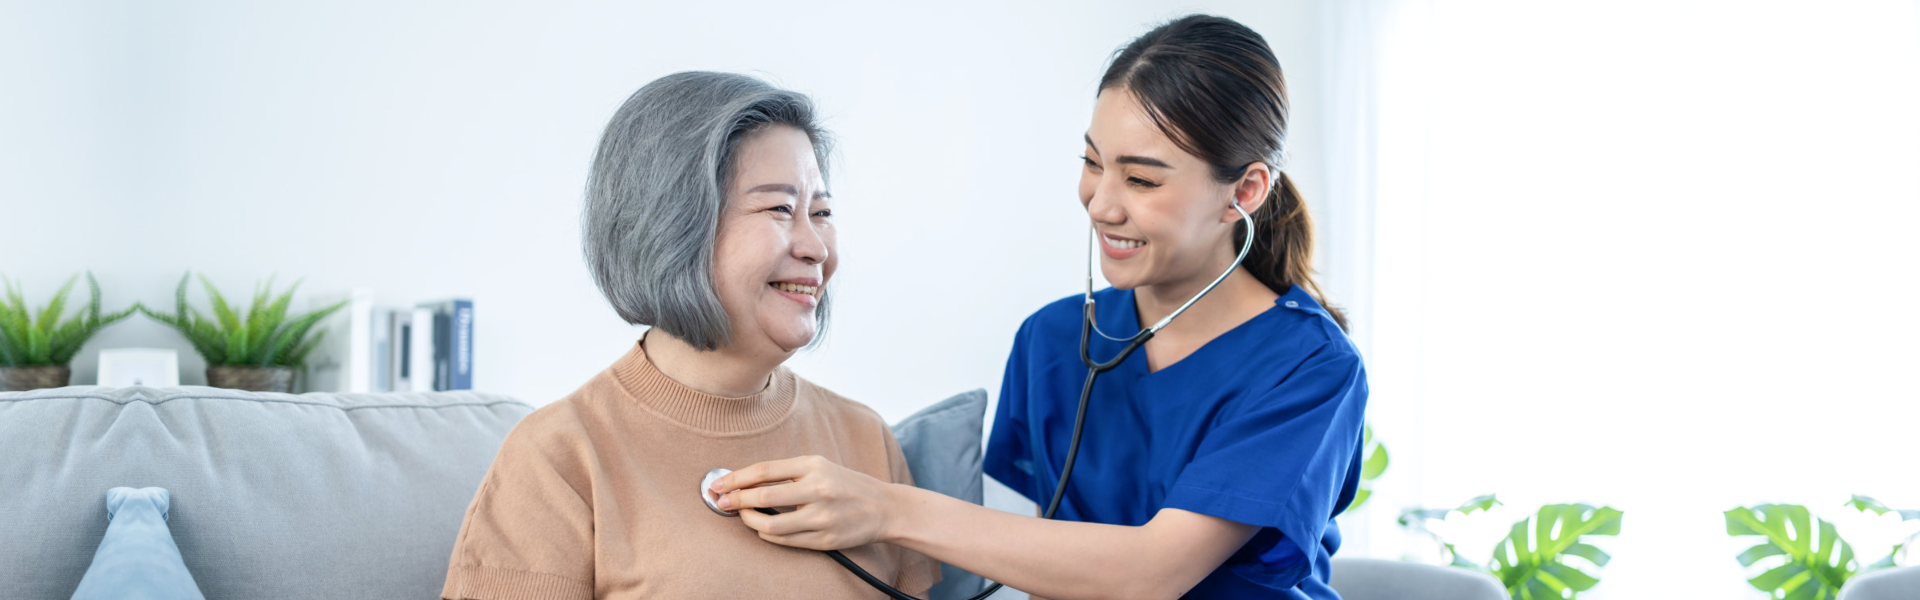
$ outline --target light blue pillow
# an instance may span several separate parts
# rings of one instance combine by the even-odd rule
[[[985,390],[977,389],[951,397],[914,414],[891,427],[901,446],[916,486],[981,505],[983,499],[982,442],[987,396]],[[942,564],[942,580],[927,593],[930,600],[964,599],[978,593],[985,585],[984,578],[950,565]]]
[[[109,525],[90,565],[71,600],[205,600],[183,560],[166,522],[170,503],[169,493],[165,488],[153,487],[142,488],[114,487],[107,492],[107,502]]]

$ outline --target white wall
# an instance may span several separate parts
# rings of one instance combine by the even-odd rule
[[[996,392],[1012,333],[1026,313],[1080,288],[1084,215],[1074,197],[1080,141],[1108,53],[1156,21],[1199,9],[1235,17],[1266,33],[1301,91],[1315,87],[1313,3],[1288,2],[852,3],[517,3],[5,3],[0,8],[0,193],[0,271],[21,281],[37,304],[71,273],[90,268],[101,278],[110,308],[141,301],[170,307],[173,285],[187,268],[204,272],[232,296],[273,274],[315,293],[371,287],[380,301],[409,302],[460,293],[477,299],[477,387],[544,405],[570,391],[623,353],[639,334],[606,308],[578,257],[577,210],[590,153],[605,121],[630,92],[655,77],[689,68],[752,72],[816,97],[841,145],[835,184],[844,255],[829,343],[793,362],[801,373],[896,418],[949,394],[978,386]],[[138,317],[100,334],[75,363],[77,381],[91,381],[99,347],[163,346],[182,350],[183,383],[201,383],[201,362],[172,332]],[[1295,131],[1295,172],[1311,196],[1315,126],[1306,115]],[[1295,91],[1299,114],[1313,114],[1313,94]]]
[[[1920,235],[1920,37],[1914,2],[1755,3],[1654,1],[1542,3],[1513,0],[1412,0],[1389,33],[1381,96],[1377,256],[1370,371],[1378,433],[1395,452],[1396,468],[1380,481],[1386,498],[1449,507],[1478,494],[1498,493],[1511,509],[1480,526],[1452,522],[1463,553],[1481,561],[1508,525],[1544,503],[1582,502],[1624,509],[1622,535],[1595,542],[1615,555],[1588,598],[1761,598],[1734,557],[1757,540],[1727,536],[1722,511],[1767,502],[1801,503],[1837,526],[1865,564],[1877,561],[1914,525],[1864,517],[1842,504],[1856,492],[1902,507],[1920,506],[1920,479],[1914,478],[1914,423],[1920,423],[1920,317]]]

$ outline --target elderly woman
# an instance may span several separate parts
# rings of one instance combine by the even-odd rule
[[[632,95],[609,122],[592,165],[582,225],[586,261],[602,292],[624,321],[652,326],[628,352],[573,393],[532,413],[509,434],[465,515],[441,596],[457,600],[637,598],[884,598],[822,553],[767,543],[738,519],[717,516],[693,492],[707,470],[799,455],[814,455],[885,481],[911,481],[897,442],[875,411],[800,378],[781,364],[816,338],[826,319],[826,290],[838,260],[825,174],[829,145],[807,97],[742,75],[690,72],[661,77]],[[870,544],[844,553],[877,576],[908,592],[923,593],[938,579],[938,565],[924,556],[884,544]]]

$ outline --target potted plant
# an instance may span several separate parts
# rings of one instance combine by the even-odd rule
[[[258,287],[244,316],[228,303],[204,275],[199,278],[210,302],[213,315],[211,319],[186,303],[190,272],[181,279],[176,291],[176,311],[172,314],[160,314],[141,306],[141,312],[175,329],[187,338],[208,365],[206,373],[208,386],[255,391],[292,392],[295,372],[324,335],[324,331],[314,332],[315,325],[347,304],[342,302],[303,314],[289,315],[288,308],[298,282],[277,297],[272,296],[272,279]]]
[[[1484,515],[1500,503],[1494,495],[1484,495],[1470,500],[1456,508],[1425,509],[1417,508],[1404,510],[1399,519],[1401,527],[1430,536],[1438,543],[1451,565],[1490,574],[1501,580],[1513,600],[1573,600],[1600,582],[1599,569],[1610,561],[1610,554],[1591,544],[1588,536],[1618,536],[1624,512],[1607,506],[1596,507],[1584,504],[1549,504],[1513,524],[1507,537],[1497,543],[1487,563],[1477,563],[1461,556],[1455,547],[1428,528],[1428,521],[1444,520],[1452,513],[1467,515],[1478,512]]]
[[[1357,510],[1369,499],[1373,491],[1375,481],[1383,475],[1389,464],[1389,456],[1386,448],[1382,442],[1375,438],[1370,423],[1363,426],[1363,466],[1355,497],[1346,510],[1350,512]]]
[[[1870,564],[1857,560],[1852,545],[1842,538],[1833,524],[1812,514],[1806,506],[1793,504],[1763,504],[1732,508],[1724,512],[1727,534],[1735,537],[1758,536],[1760,542],[1737,556],[1742,567],[1758,574],[1748,580],[1749,584],[1775,598],[1799,598],[1833,600],[1852,577],[1872,571],[1896,567],[1904,549],[1920,539],[1920,532],[1914,532],[1893,547],[1885,558]],[[1895,514],[1901,522],[1920,519],[1920,510],[1895,510],[1873,498],[1856,494],[1846,505],[1863,512],[1878,515]]]
[[[87,340],[103,328],[132,314],[140,305],[122,311],[103,315],[100,308],[100,290],[90,271],[87,275],[90,292],[89,305],[70,319],[61,321],[67,297],[79,275],[71,277],[47,305],[35,314],[27,305],[21,292],[11,280],[6,281],[7,297],[0,304],[0,391],[19,391],[67,386],[71,377],[70,362]]]

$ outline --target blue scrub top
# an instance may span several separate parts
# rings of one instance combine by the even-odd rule
[[[1056,519],[1135,526],[1148,522],[1161,508],[1176,508],[1261,527],[1251,541],[1188,593],[1188,599],[1245,598],[1338,599],[1328,584],[1330,559],[1341,539],[1333,517],[1351,504],[1359,481],[1363,419],[1368,392],[1363,364],[1356,348],[1312,296],[1295,286],[1279,297],[1272,308],[1211,341],[1186,358],[1150,374],[1143,349],[1098,379],[1092,392],[1077,463]],[[1075,295],[1045,306],[1022,324],[1010,355],[984,465],[986,473],[1044,507],[1053,494],[1066,455],[1079,396],[1088,371],[1079,352],[1084,297]],[[1104,332],[1122,338],[1140,330],[1132,291],[1109,288],[1095,293],[1097,320]],[[1095,360],[1108,360],[1125,346],[1094,334],[1089,348]]]

